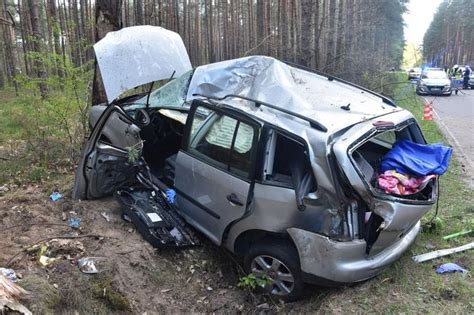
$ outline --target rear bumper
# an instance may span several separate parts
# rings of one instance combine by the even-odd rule
[[[337,242],[318,234],[295,228],[287,229],[296,246],[299,254],[301,269],[307,282],[317,282],[317,284],[354,283],[368,279],[375,276],[384,270],[388,266],[399,258],[410,246],[414,241],[420,229],[420,221],[413,228],[399,240],[374,256],[368,257],[365,255],[366,243],[364,240],[358,240],[347,242]]]

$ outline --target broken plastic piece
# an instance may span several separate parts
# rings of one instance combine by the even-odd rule
[[[81,219],[76,217],[71,217],[73,218],[70,218],[68,226],[75,229],[78,229],[79,228],[81,223]]]
[[[54,200],[54,202],[59,200],[63,198],[63,195],[61,193],[57,192],[53,192],[49,197],[53,202]]]
[[[443,238],[444,240],[448,240],[454,238],[458,238],[456,237],[467,235],[473,232],[473,230],[464,230],[462,231],[448,235],[444,236]]]
[[[108,214],[105,212],[101,212],[101,216],[105,218],[104,219],[108,222],[110,222],[110,218]]]
[[[472,243],[465,244],[465,245],[454,248],[439,250],[423,254],[411,257],[417,263],[419,263],[431,260],[437,258],[464,251],[474,248],[474,242],[470,242]]]
[[[166,195],[167,201],[171,204],[175,204],[176,192],[172,189],[167,189],[166,191]]]
[[[51,264],[52,263],[57,260],[57,258],[53,258],[43,255],[41,255],[39,259],[39,263],[43,266],[47,266]]]
[[[454,263],[446,263],[441,265],[436,269],[436,273],[440,274],[449,273],[459,272],[466,273],[467,271],[467,270]]]
[[[85,257],[78,260],[78,266],[80,270],[84,273],[89,274],[94,274],[98,273],[98,271],[95,265],[95,264],[94,260],[90,257]]]

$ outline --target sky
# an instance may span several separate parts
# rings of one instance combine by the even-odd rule
[[[405,40],[414,44],[418,46],[422,44],[424,34],[428,28],[439,5],[444,0],[410,0],[408,7],[408,12],[404,16],[406,26],[404,30],[405,32]]]

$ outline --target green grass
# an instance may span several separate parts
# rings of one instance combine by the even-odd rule
[[[473,241],[474,237],[470,236],[461,237],[447,241],[443,240],[442,236],[469,228],[474,228],[474,203],[473,192],[462,180],[462,175],[458,161],[454,157],[446,174],[440,178],[439,217],[443,223],[436,233],[421,232],[414,245],[403,257],[379,276],[359,285],[349,288],[332,292],[321,302],[316,296],[303,304],[324,312],[347,313],[351,312],[360,313],[364,312],[393,314],[408,313],[422,313],[451,314],[474,313],[474,282],[471,274],[474,270],[473,250],[417,264],[412,261],[411,256],[432,251],[426,245],[432,245],[439,249],[459,246]],[[433,143],[447,143],[437,126],[435,121],[422,121],[423,109],[423,102],[415,93],[413,87],[406,84],[396,84],[393,90],[393,96],[398,105],[411,111],[418,121],[428,142]],[[435,273],[435,267],[447,262],[459,263],[471,271],[467,274],[448,274],[440,275]],[[434,208],[422,219],[422,223],[426,223],[434,216]],[[401,82],[405,77],[401,75],[395,80]],[[316,301],[320,301],[315,305],[310,304]]]
[[[17,101],[14,89],[8,88],[0,91],[0,99],[2,104],[0,107],[0,128],[2,131],[0,134],[0,145],[6,145],[9,140],[21,139],[23,135],[22,129],[17,120],[24,115],[29,115],[25,108],[21,103]]]

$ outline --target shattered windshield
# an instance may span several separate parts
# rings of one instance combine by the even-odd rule
[[[172,107],[182,107],[185,102],[190,80],[192,76],[193,70],[190,70],[179,77],[167,83],[150,94],[149,107],[153,108]],[[145,105],[147,100],[147,96],[146,96],[136,101],[134,105]]]

